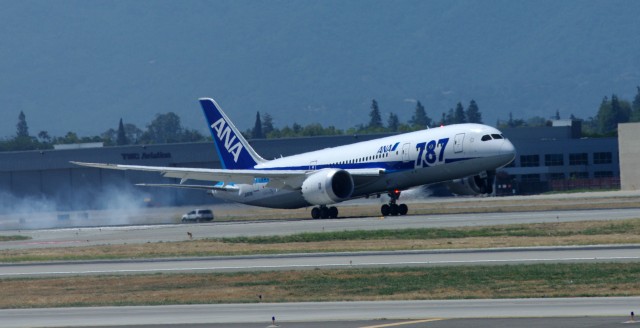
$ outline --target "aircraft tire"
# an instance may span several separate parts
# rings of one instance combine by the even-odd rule
[[[398,213],[401,215],[406,215],[408,212],[408,206],[405,204],[400,204],[398,207]]]
[[[390,207],[390,214],[393,216],[397,216],[399,212],[398,205],[396,204],[391,204]]]
[[[386,217],[387,216],[390,214],[390,206],[386,204],[385,204],[381,206],[381,214]]]
[[[330,207],[329,208],[329,217],[332,218],[337,218],[338,216],[338,209],[334,206]]]
[[[322,219],[326,219],[329,218],[330,215],[329,210],[327,207],[321,207],[320,210],[320,216]]]
[[[319,219],[320,217],[320,209],[317,207],[313,207],[311,211],[311,215],[313,219]]]

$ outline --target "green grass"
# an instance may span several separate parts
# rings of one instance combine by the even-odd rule
[[[303,233],[284,236],[265,236],[224,238],[220,240],[226,243],[272,244],[283,243],[306,242],[344,241],[351,240],[379,240],[390,239],[403,240],[454,239],[476,237],[538,237],[549,236],[553,237],[583,235],[606,235],[622,233],[640,233],[640,219],[621,221],[595,227],[585,228],[573,228],[554,229],[554,224],[547,223],[539,224],[494,226],[469,228],[449,228],[443,229],[429,228],[387,230],[326,232],[310,233]]]
[[[550,264],[389,268],[381,268],[263,272],[171,274],[167,273],[156,274],[128,275],[124,284],[121,275],[39,278],[0,278],[0,285],[6,297],[0,299],[0,308],[80,306],[102,306],[231,303],[249,303],[258,302],[256,295],[264,295],[265,302],[346,301],[375,300],[398,300],[502,298],[635,296],[640,295],[640,263],[572,263],[566,264]]]
[[[31,239],[31,237],[18,235],[14,235],[10,236],[0,236],[0,242],[14,241],[27,240]]]

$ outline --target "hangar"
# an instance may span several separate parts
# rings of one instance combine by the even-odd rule
[[[178,179],[167,179],[156,173],[144,172],[104,170],[73,165],[69,161],[159,166],[214,168],[221,168],[216,151],[212,142],[142,145],[47,150],[41,151],[0,152],[0,210],[11,207],[7,202],[20,199],[40,200],[45,199],[55,204],[57,210],[77,210],[106,208],[115,198],[122,199],[123,194],[134,203],[150,205],[179,205],[202,204],[214,202],[213,198],[202,191],[164,188],[150,188],[136,187],[135,183],[179,183]],[[251,145],[265,158],[274,158],[319,149],[378,138],[382,135],[363,135],[361,136],[333,136],[279,139],[259,139],[250,141]]]
[[[135,187],[135,183],[179,183],[150,172],[116,171],[74,166],[70,161],[162,166],[221,168],[214,146],[210,141],[197,143],[141,145],[15,152],[0,152],[0,194],[5,203],[1,210],[13,199],[45,199],[53,202],[58,210],[77,210],[106,208],[115,195],[139,204],[154,205],[187,205],[213,203],[214,199],[202,191],[192,190]],[[514,162],[499,172],[496,191],[500,195],[539,193],[550,190],[564,190],[578,187],[613,189],[619,188],[621,176],[617,138],[580,138],[579,121],[556,122],[550,127],[502,129],[503,134],[512,141],[518,152]],[[278,139],[257,139],[249,142],[264,158],[272,158],[379,138],[387,135],[370,135],[330,136]],[[621,138],[626,136],[629,129],[622,125]],[[620,142],[622,148],[628,144]]]

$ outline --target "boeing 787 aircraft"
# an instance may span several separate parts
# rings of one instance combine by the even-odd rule
[[[417,186],[448,181],[457,188],[461,187],[476,194],[491,193],[496,170],[510,163],[515,157],[515,147],[495,128],[479,124],[459,124],[434,128],[377,139],[270,160],[266,160],[257,154],[213,99],[203,98],[199,100],[206,117],[223,169],[185,168],[73,162],[78,165],[104,169],[150,171],[157,172],[168,178],[180,178],[180,184],[142,184],[149,186],[203,189],[222,199],[262,207],[290,209],[312,206],[311,214],[313,218],[336,218],[339,210],[333,205],[350,199],[388,194],[390,198],[389,204],[381,205],[381,215],[405,215],[408,211],[407,204],[397,204],[402,190]],[[189,180],[206,181],[210,184],[185,184]]]

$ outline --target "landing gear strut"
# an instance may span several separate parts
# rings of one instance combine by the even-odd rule
[[[385,204],[381,206],[381,214],[384,216],[389,216],[406,215],[408,211],[408,206],[405,204],[397,204],[397,201],[400,195],[401,191],[397,189],[389,192],[388,193],[390,200],[389,204]]]
[[[338,210],[335,206],[328,207],[325,205],[321,205],[317,207],[314,207],[311,211],[311,215],[313,219],[317,219],[320,218],[324,219],[331,218],[337,218],[338,216]]]

